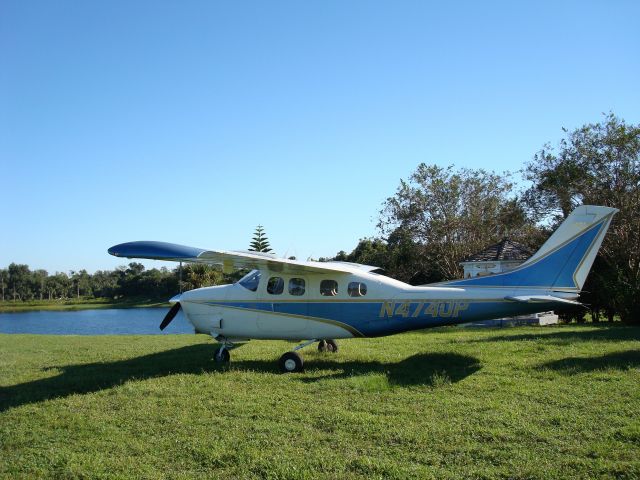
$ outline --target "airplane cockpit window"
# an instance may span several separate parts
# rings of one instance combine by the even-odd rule
[[[253,270],[246,275],[241,279],[238,282],[240,285],[247,289],[255,292],[257,290],[261,276],[261,272],[257,270]]]
[[[365,283],[359,282],[350,282],[348,286],[348,292],[349,296],[354,297],[358,297],[365,296],[367,292],[367,287]]]
[[[320,292],[322,296],[333,296],[337,295],[338,291],[338,285],[337,281],[333,280],[322,280],[320,284]]]
[[[296,296],[304,295],[305,291],[305,280],[301,278],[291,278],[289,281],[289,294]]]
[[[284,280],[280,277],[272,277],[268,279],[267,287],[267,291],[269,294],[276,295],[282,294],[284,289]]]

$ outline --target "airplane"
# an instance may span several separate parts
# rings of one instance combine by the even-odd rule
[[[579,306],[578,297],[613,217],[618,210],[610,207],[583,205],[573,211],[534,255],[514,269],[505,272],[414,287],[384,275],[378,267],[338,261],[323,262],[282,259],[270,253],[210,250],[154,241],[139,241],[120,244],[107,249],[109,254],[119,257],[201,263],[220,265],[226,274],[238,268],[252,270],[234,284],[199,288],[176,295],[170,301],[173,305],[160,325],[162,331],[181,309],[197,333],[209,334],[220,343],[214,357],[217,362],[229,362],[231,349],[252,339],[306,340],[279,358],[280,371],[287,373],[303,371],[304,362],[299,350],[318,341],[319,351],[337,352],[335,339],[359,337],[379,337],[413,330],[542,312],[563,306]]]

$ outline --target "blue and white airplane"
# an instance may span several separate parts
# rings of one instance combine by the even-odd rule
[[[172,298],[173,306],[159,328],[164,330],[181,308],[197,333],[207,333],[222,344],[215,353],[216,361],[227,362],[230,358],[229,350],[248,339],[309,339],[280,357],[279,366],[284,373],[303,370],[303,359],[297,350],[318,341],[320,350],[337,351],[336,338],[384,336],[412,330],[547,311],[565,305],[580,305],[577,299],[617,208],[584,205],[575,209],[535,254],[517,268],[507,272],[422,286],[413,286],[382,275],[377,267],[341,262],[296,261],[278,258],[272,254],[244,251],[215,251],[160,242],[141,241],[118,244],[107,251],[112,255],[120,257],[203,263],[219,265],[228,273],[234,269],[252,269],[249,273],[235,284],[201,288],[185,292]]]

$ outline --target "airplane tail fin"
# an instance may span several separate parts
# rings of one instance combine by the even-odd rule
[[[534,255],[515,269],[507,272],[481,277],[477,277],[444,283],[451,286],[520,287],[543,287],[561,290],[580,291],[582,288],[613,217],[618,210],[614,208],[599,206],[583,205],[573,211]]]

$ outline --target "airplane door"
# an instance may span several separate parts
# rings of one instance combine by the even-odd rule
[[[273,274],[266,283],[263,300],[265,300],[257,321],[258,328],[266,337],[281,338],[305,338],[305,334],[310,330],[309,323],[306,318],[309,308],[309,296],[307,279],[299,276],[293,277],[283,277]]]

